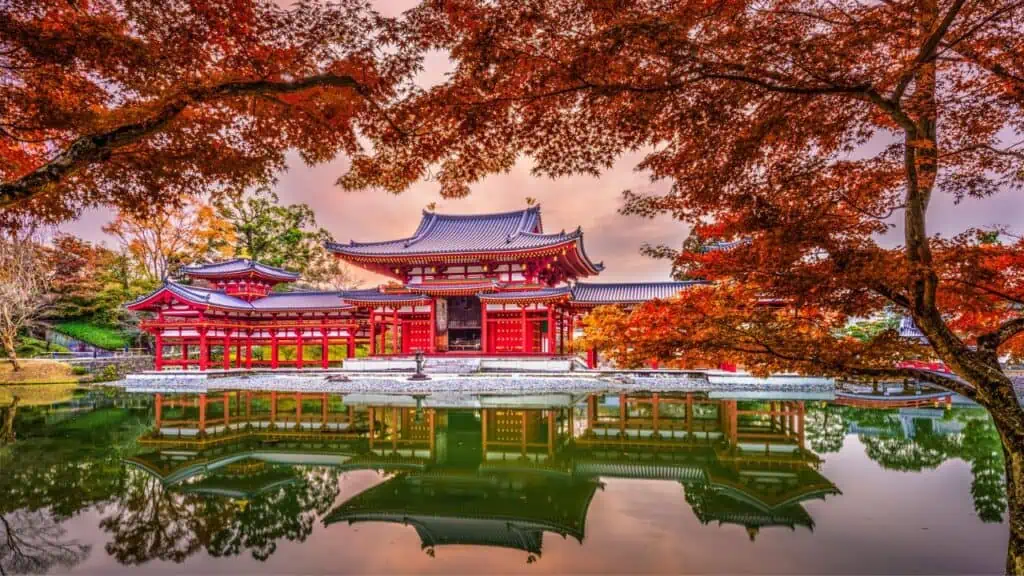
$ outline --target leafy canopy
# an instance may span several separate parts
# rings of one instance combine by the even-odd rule
[[[1024,64],[1021,60],[1024,5],[1006,0],[898,0],[890,2],[783,0],[748,2],[573,2],[464,1],[426,2],[408,15],[410,32],[421,46],[450,52],[455,68],[447,81],[395,107],[390,116],[402,130],[384,126],[372,154],[357,154],[343,183],[400,191],[429,172],[448,196],[461,196],[488,174],[509,169],[523,155],[530,157],[539,175],[599,174],[627,151],[646,152],[637,168],[670,185],[665,194],[625,191],[623,212],[648,216],[668,214],[691,224],[697,237],[709,242],[745,240],[730,250],[663,250],[684,274],[715,282],[689,291],[676,301],[649,304],[608,332],[611,352],[632,362],[658,357],[669,363],[720,356],[736,357],[754,369],[906,375],[893,361],[935,353],[971,384],[960,391],[1010,404],[1013,391],[996,358],[1024,328],[1018,307],[1024,300],[1024,245],[1018,239],[999,244],[970,231],[953,238],[938,238],[927,231],[928,206],[936,194],[982,198],[1019,189],[1024,182],[1024,155],[1008,136],[1024,132]],[[872,317],[892,308],[912,317],[933,345],[930,352],[885,330],[866,340],[836,337],[851,318]],[[902,216],[904,240],[897,249],[878,243]]]
[[[0,100],[0,224],[15,225],[24,214],[53,223],[75,217],[83,208],[107,203],[139,216],[162,204],[176,205],[193,193],[242,188],[267,181],[284,166],[284,153],[295,149],[306,162],[320,162],[361,149],[355,129],[378,113],[379,105],[395,97],[403,79],[418,67],[418,54],[402,47],[392,25],[358,0],[327,3],[300,2],[286,10],[269,0],[157,0],[142,2],[126,0],[11,0],[0,7]]]

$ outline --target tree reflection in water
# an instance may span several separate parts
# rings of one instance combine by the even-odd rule
[[[1002,522],[1006,511],[1007,501],[1003,450],[997,431],[990,417],[981,408],[955,408],[948,410],[886,410],[858,408],[833,404],[822,404],[811,408],[807,414],[808,440],[812,448],[821,453],[838,452],[847,433],[855,433],[865,448],[867,456],[885,469],[914,472],[935,468],[951,459],[960,459],[970,464],[972,472],[971,494],[977,516],[984,522]]]
[[[267,560],[275,551],[279,540],[304,541],[312,532],[316,517],[326,512],[338,493],[338,473],[329,469],[276,468],[245,478],[246,483],[258,484],[271,475],[275,487],[249,496],[229,497],[189,490],[191,486],[200,485],[212,478],[198,478],[184,486],[167,487],[160,479],[143,470],[130,469],[124,492],[99,526],[112,536],[105,549],[121,564],[139,565],[154,559],[180,563],[202,549],[214,557],[232,556],[248,550],[256,560]],[[280,474],[289,476],[283,483]]]
[[[870,459],[885,469],[918,472],[958,457],[972,466],[971,495],[980,520],[1001,522],[1007,509],[1001,443],[985,411],[970,408],[889,410],[865,409],[826,403],[718,400],[699,395],[663,395],[657,408],[649,395],[629,396],[624,408],[610,396],[607,404],[583,402],[571,410],[579,425],[593,412],[595,423],[570,429],[570,408],[458,410],[360,406],[354,413],[336,396],[323,412],[307,405],[304,417],[318,422],[313,428],[270,428],[245,424],[228,438],[200,435],[183,451],[151,429],[152,406],[145,413],[107,406],[63,421],[29,408],[19,409],[19,439],[0,450],[0,573],[11,574],[70,568],[87,558],[91,550],[66,533],[64,522],[92,506],[101,513],[100,527],[109,537],[105,551],[120,564],[139,565],[152,561],[183,562],[200,552],[219,558],[247,554],[261,562],[272,556],[282,542],[305,542],[319,523],[377,521],[406,518],[413,511],[422,517],[417,529],[428,553],[447,543],[515,546],[539,561],[544,531],[576,535],[581,541],[590,495],[603,477],[643,477],[682,482],[687,503],[701,523],[741,523],[754,539],[760,530],[774,526],[813,528],[814,522],[801,500],[840,496],[837,487],[823,475],[819,456],[840,451],[848,435],[856,435]],[[397,472],[389,481],[335,506],[341,474],[356,467]],[[179,398],[170,409],[180,428],[199,415],[194,403]],[[268,418],[272,411],[264,400],[247,413],[237,403],[229,421]],[[480,515],[469,527],[460,515],[470,503]],[[759,448],[754,438],[767,438],[778,446]],[[577,506],[550,506],[551,498]],[[777,481],[784,468],[789,480]],[[662,431],[644,430],[658,424]]]
[[[47,510],[35,510],[21,509],[16,511],[0,514],[0,574],[42,574],[59,567],[67,569],[76,565],[89,555],[90,547],[73,540],[66,539],[66,531],[59,519]]]
[[[90,548],[67,536],[63,523],[88,508],[114,500],[121,493],[125,476],[120,456],[130,452],[136,439],[145,428],[140,414],[126,409],[108,406],[80,413],[73,419],[55,417],[56,412],[32,407],[18,409],[18,416],[26,421],[43,421],[45,426],[30,426],[19,432],[19,438],[0,452],[0,574],[41,573],[58,567],[69,568],[84,560],[90,554]]]

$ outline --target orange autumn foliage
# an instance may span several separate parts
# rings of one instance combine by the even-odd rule
[[[655,358],[674,363],[684,356],[730,357],[759,371],[850,372],[899,377],[912,375],[894,365],[900,358],[938,356],[969,384],[950,383],[972,397],[999,402],[1012,398],[1012,388],[998,361],[1024,329],[1019,309],[1018,268],[1006,264],[1024,251],[1020,242],[980,243],[974,230],[950,239],[928,233],[928,207],[935,195],[982,198],[1024,187],[1024,153],[1007,134],[1024,132],[1023,4],[1007,0],[897,0],[893,2],[774,0],[767,2],[620,2],[439,0],[426,2],[408,14],[406,33],[421,47],[448,51],[455,66],[447,81],[390,108],[401,130],[376,122],[377,146],[356,156],[343,184],[400,191],[429,172],[446,196],[463,196],[474,183],[529,156],[538,175],[599,174],[623,154],[640,149],[646,154],[637,168],[670,185],[664,193],[625,192],[623,212],[642,216],[671,215],[692,225],[697,249],[651,248],[652,253],[673,258],[679,274],[715,282],[678,299],[641,306],[628,322],[631,349],[609,347],[625,363]],[[930,351],[883,331],[877,342],[855,345],[837,334],[848,321],[892,312],[911,316],[933,345]],[[702,250],[701,241],[742,241],[729,250]],[[1024,443],[1023,416],[1017,429]]]
[[[417,52],[404,49],[391,24],[356,0],[329,3],[301,2],[285,10],[269,0],[10,0],[0,10],[0,225],[12,225],[27,216],[37,221],[58,222],[75,217],[83,208],[106,204],[141,215],[161,204],[179,205],[187,195],[240,189],[269,181],[285,166],[285,153],[294,149],[306,162],[322,162],[362,148],[355,131],[379,110],[418,66]]]
[[[400,191],[428,173],[448,197],[466,195],[473,184],[528,157],[537,175],[599,174],[628,152],[645,154],[636,167],[664,186],[625,192],[623,212],[643,216],[670,215],[695,227],[695,248],[653,247],[652,253],[673,258],[680,273],[714,282],[673,300],[646,304],[629,316],[609,310],[595,314],[589,336],[606,344],[616,358],[630,365],[656,358],[675,363],[729,357],[760,372],[787,370],[935,380],[978,401],[992,413],[1007,450],[1012,535],[1007,572],[1024,572],[1024,413],[999,357],[1015,349],[1024,330],[1018,267],[1024,245],[1003,234],[1002,244],[980,243],[974,230],[953,238],[936,236],[929,226],[929,208],[939,196],[982,201],[996,194],[1018,193],[1024,185],[1024,151],[1018,141],[1024,132],[1024,3],[1013,0],[740,0],[590,0],[428,0],[408,14],[408,33],[420,46],[450,53],[454,68],[446,81],[392,107],[402,131],[379,124],[375,149],[355,156],[343,184]],[[859,343],[841,335],[846,321],[890,312],[911,317],[930,342],[929,350],[886,329]],[[942,359],[958,378],[897,366],[899,359],[926,356]],[[709,240],[741,241],[728,250],[702,251]]]

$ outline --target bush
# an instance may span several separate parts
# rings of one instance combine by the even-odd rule
[[[95,374],[92,380],[94,382],[107,382],[119,380],[121,376],[116,365],[110,364],[105,366],[101,371]]]
[[[77,320],[60,322],[53,325],[53,329],[57,331],[97,347],[109,350],[119,350],[125,348],[128,344],[128,337],[121,330]]]
[[[40,356],[48,356],[51,352],[64,353],[69,352],[66,347],[54,344],[50,344],[42,340],[26,336],[19,338],[16,352],[19,358],[30,358]],[[6,357],[6,352],[0,347],[0,357]]]

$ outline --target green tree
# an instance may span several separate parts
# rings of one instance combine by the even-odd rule
[[[1001,522],[1007,507],[1005,468],[1004,458],[999,436],[990,418],[970,418],[963,431],[961,457],[971,464],[972,476],[971,492],[976,512],[983,522]]]
[[[345,265],[326,251],[324,244],[332,239],[328,230],[318,226],[313,210],[307,204],[280,205],[277,194],[264,186],[248,194],[241,194],[219,200],[216,204],[218,215],[233,226],[235,239],[233,255],[250,259],[268,265],[301,273],[306,281],[324,287],[339,289],[355,285],[351,273]]]
[[[327,511],[337,495],[337,472],[332,470],[292,468],[280,471],[294,476],[296,480],[243,501],[189,491],[183,486],[167,487],[158,479],[140,470],[130,470],[123,494],[99,525],[113,537],[105,549],[121,564],[140,565],[152,560],[167,560],[179,563],[203,549],[213,556],[234,556],[248,549],[257,560],[267,560],[275,551],[279,540],[302,541],[312,533],[315,518]],[[258,477],[248,479],[258,483]]]
[[[234,248],[235,255],[273,266],[298,271],[304,270],[315,256],[319,247],[331,237],[327,231],[316,226],[315,214],[307,204],[301,204],[282,206],[275,192],[263,187],[250,194],[243,194],[218,201],[216,205],[219,215],[233,225],[237,237]]]
[[[819,406],[809,405],[806,415],[806,439],[813,451],[820,454],[835,453],[842,448],[847,430],[846,408],[830,403]]]

